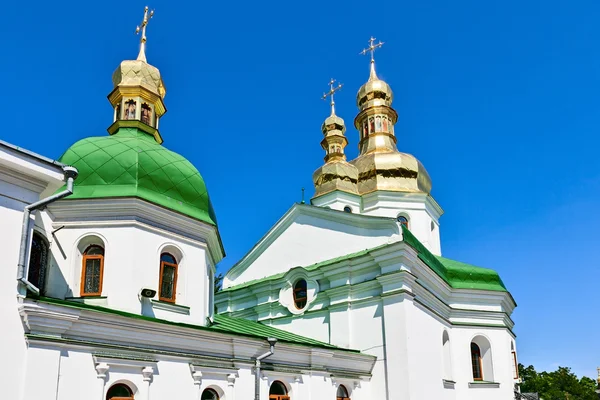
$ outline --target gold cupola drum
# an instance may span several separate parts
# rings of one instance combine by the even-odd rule
[[[167,111],[163,101],[166,91],[160,72],[157,68],[147,63],[145,52],[146,44],[146,27],[154,12],[149,10],[145,6],[143,22],[136,29],[136,33],[141,33],[139,54],[136,60],[124,60],[115,71],[112,76],[114,88],[108,97],[114,109],[114,121],[108,130],[110,134],[114,134],[120,127],[138,128],[153,136],[158,143],[162,143],[162,138],[158,130],[159,120]]]
[[[337,190],[358,195],[357,188],[357,183],[358,173],[356,167],[347,162],[344,149],[348,143],[345,133],[346,129],[344,120],[335,114],[335,110],[334,93],[342,88],[342,84],[335,85],[335,80],[331,79],[330,84],[330,92],[323,94],[323,99],[331,98],[331,115],[327,117],[322,125],[321,129],[324,135],[321,145],[326,153],[325,159],[325,164],[315,171],[313,175],[313,180],[315,188],[315,197]]]
[[[389,85],[378,77],[375,68],[374,54],[375,50],[382,47],[383,42],[375,43],[375,38],[370,38],[369,46],[360,53],[364,55],[371,54],[369,80],[359,90],[357,96],[357,104],[359,112],[354,121],[355,126],[359,133],[359,156],[351,162],[358,169],[358,190],[361,195],[379,190],[384,190],[402,192],[423,192],[429,194],[431,190],[431,179],[423,166],[413,155],[399,152],[396,146],[397,139],[395,135],[394,127],[398,119],[398,114],[392,107],[393,93]]]

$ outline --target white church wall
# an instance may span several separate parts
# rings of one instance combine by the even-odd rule
[[[60,166],[50,164],[47,160],[41,160],[31,153],[25,154],[21,151],[4,144],[0,144],[0,227],[0,253],[2,257],[0,261],[0,319],[2,323],[2,351],[5,359],[10,361],[2,370],[3,398],[22,399],[24,385],[27,348],[23,338],[24,330],[19,313],[20,298],[17,281],[18,263],[24,207],[49,195],[63,184],[63,175]],[[33,227],[33,218],[31,218],[29,227]]]
[[[380,226],[366,226],[362,227],[332,220],[320,218],[309,215],[300,215],[252,261],[239,273],[231,272],[226,275],[224,282],[224,288],[280,273],[285,272],[292,268],[300,266],[305,267],[318,262],[374,247],[391,241],[400,239],[398,227],[391,224],[384,220]],[[342,213],[338,213],[340,219],[344,217]]]
[[[183,239],[140,223],[97,223],[89,221],[75,225],[68,225],[52,234],[52,227],[62,226],[61,222],[53,222],[51,214],[42,212],[36,224],[46,229],[45,236],[50,239],[52,259],[47,287],[47,296],[63,299],[71,299],[130,312],[173,321],[193,323],[204,325],[209,314],[209,302],[213,301],[208,291],[210,274],[215,273],[203,244]],[[82,254],[91,243],[103,246],[105,250],[101,297],[81,297]],[[175,304],[157,302],[160,278],[160,254],[167,251],[177,259],[178,266]],[[158,292],[152,300],[137,297],[142,288],[154,289]]]

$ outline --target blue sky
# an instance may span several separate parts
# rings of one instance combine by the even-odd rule
[[[358,55],[371,35],[386,42],[377,55],[378,74],[393,87],[399,119],[396,129],[399,150],[415,154],[427,168],[433,180],[433,195],[447,213],[441,218],[442,248],[445,256],[498,270],[519,305],[514,314],[520,361],[543,370],[569,365],[577,374],[595,377],[600,351],[597,299],[600,266],[598,261],[600,177],[600,3],[590,0],[570,2],[551,0],[484,2],[474,0],[401,2],[308,1],[300,2],[170,2],[158,0],[148,5],[157,10],[148,28],[148,61],[160,69],[167,87],[166,105],[169,111],[160,123],[166,146],[190,159],[202,173],[210,190],[228,257],[218,266],[224,271],[239,259],[295,201],[299,201],[302,186],[312,196],[312,173],[322,162],[320,125],[330,110],[320,97],[332,76],[345,84],[336,99],[338,114],[348,122],[349,159],[357,155],[357,133],[351,126],[356,113],[355,94],[368,75],[368,59]],[[113,118],[106,96],[111,90],[111,74],[121,60],[136,58],[139,43],[133,31],[141,19],[144,2],[90,2],[10,2],[3,5],[2,42],[2,97],[3,125],[0,138],[57,159],[68,146],[82,137],[104,135]]]

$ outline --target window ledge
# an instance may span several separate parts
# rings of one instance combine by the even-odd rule
[[[499,388],[500,384],[501,383],[495,382],[480,381],[476,381],[474,382],[469,382],[469,387],[472,388]]]
[[[443,387],[449,389],[453,389],[455,388],[455,384],[456,382],[451,380],[443,379],[442,378],[443,383]]]
[[[65,300],[70,301],[91,305],[103,306],[107,306],[108,305],[107,296],[83,296],[81,297],[66,297]]]
[[[152,300],[152,302],[153,308],[172,312],[187,315],[191,314],[190,313],[190,307],[185,306],[157,300]]]

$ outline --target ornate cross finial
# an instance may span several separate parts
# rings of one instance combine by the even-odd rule
[[[332,78],[329,83],[330,87],[330,91],[326,93],[323,94],[322,98],[324,101],[327,97],[331,96],[331,115],[335,115],[335,110],[334,93],[342,88],[343,85],[341,83],[336,86],[334,86],[334,85],[336,81]]]
[[[136,27],[136,34],[139,34],[141,30],[140,49],[139,54],[137,59],[145,62],[146,60],[145,52],[146,40],[147,42],[146,33],[146,27],[149,21],[153,16],[154,10],[149,11],[148,5],[144,10],[144,16],[142,21],[140,25]]]
[[[381,47],[385,43],[380,41],[378,42],[380,43],[375,44],[375,38],[371,37],[369,41],[370,45],[368,48],[362,50],[359,54],[365,55],[369,52],[371,56],[370,71],[370,80],[372,79],[376,79],[377,77],[375,72],[374,59],[374,53],[376,49]]]

